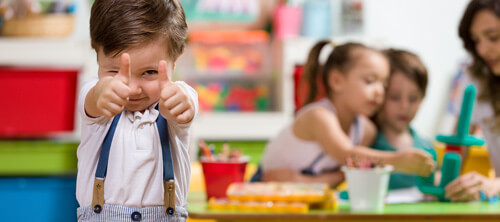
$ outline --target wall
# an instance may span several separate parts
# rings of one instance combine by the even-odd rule
[[[452,76],[457,72],[458,64],[467,57],[457,33],[459,22],[469,0],[365,0],[365,30],[366,38],[373,40],[378,44],[394,47],[400,47],[414,52],[419,55],[428,68],[430,76],[427,95],[412,125],[425,137],[433,138],[438,130],[447,127],[440,125],[440,120],[443,113]]]

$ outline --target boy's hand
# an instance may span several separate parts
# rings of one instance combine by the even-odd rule
[[[434,170],[435,166],[433,161],[431,155],[419,150],[411,149],[397,154],[394,162],[394,166],[396,170],[403,173],[414,174],[425,177],[430,175]]]
[[[165,119],[170,120],[176,121],[178,123],[189,123],[194,117],[195,110],[193,102],[190,98],[186,90],[181,85],[171,81],[171,80],[167,73],[167,64],[165,60],[160,61],[158,70],[160,81],[160,96],[159,109],[161,114]],[[172,70],[170,66],[168,70]]]
[[[97,98],[96,103],[96,107],[99,114],[103,115],[110,118],[122,112],[125,106],[127,105],[130,92],[129,84],[130,72],[130,57],[127,53],[123,53],[121,57],[121,63],[119,72],[115,76],[111,77],[107,77],[101,78],[95,88]]]

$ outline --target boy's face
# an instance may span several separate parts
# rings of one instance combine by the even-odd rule
[[[98,62],[99,68],[98,75],[100,79],[106,76],[115,76],[120,69],[121,58],[121,54],[126,53],[130,54],[130,77],[129,82],[130,92],[128,104],[125,106],[128,111],[143,111],[160,99],[160,86],[158,70],[158,65],[160,60],[164,60],[171,64],[170,60],[167,54],[166,45],[165,41],[156,40],[139,46],[126,49],[114,56],[110,55],[106,56],[100,48],[98,52]],[[170,71],[167,67],[167,72],[171,75]]]
[[[380,114],[383,122],[380,124],[388,124],[391,128],[399,130],[406,130],[419,109],[423,96],[416,83],[411,80],[403,74],[399,72],[395,72],[390,78],[389,86],[387,90],[386,98]]]

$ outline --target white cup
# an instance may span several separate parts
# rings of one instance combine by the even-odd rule
[[[348,186],[349,201],[351,210],[356,211],[382,211],[384,206],[385,197],[387,192],[390,174],[394,167],[388,165],[384,167],[378,168],[361,169],[343,166],[342,169],[345,173]]]

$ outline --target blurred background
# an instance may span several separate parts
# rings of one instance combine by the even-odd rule
[[[302,68],[310,48],[320,39],[329,39],[337,43],[356,41],[381,49],[391,47],[406,49],[418,54],[428,68],[430,78],[427,95],[412,126],[425,137],[432,139],[438,133],[450,133],[454,125],[451,115],[454,96],[450,93],[454,87],[453,80],[462,70],[467,58],[457,34],[458,24],[468,0],[292,0],[288,1],[256,0],[181,0],[188,20],[189,32],[186,50],[179,60],[174,78],[185,81],[198,91],[200,112],[192,127],[190,152],[193,160],[198,158],[198,140],[205,140],[218,146],[226,141],[251,156],[251,163],[258,163],[265,143],[291,121],[302,97],[296,91]],[[18,200],[21,195],[38,195],[40,199],[50,197],[53,202],[68,201],[65,195],[74,195],[74,178],[76,174],[76,148],[79,142],[80,122],[75,110],[77,93],[84,80],[97,76],[96,53],[90,48],[89,17],[93,0],[0,0],[0,175],[0,196],[8,195],[4,200],[0,199],[0,210],[7,199]],[[75,201],[67,205],[70,215],[60,215],[52,221],[63,221],[74,216]],[[47,189],[45,194],[39,190],[42,186],[57,187],[58,192]],[[30,187],[31,180],[37,180],[35,187]],[[19,191],[20,187],[26,190],[21,193],[11,194]],[[25,199],[24,206],[32,199]]]

